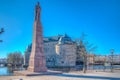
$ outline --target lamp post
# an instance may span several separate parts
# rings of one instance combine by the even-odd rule
[[[114,49],[112,49],[110,50],[111,54],[111,72],[113,72],[113,59],[114,53]]]

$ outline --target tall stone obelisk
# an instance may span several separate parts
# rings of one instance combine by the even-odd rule
[[[43,32],[41,23],[40,19],[40,15],[41,9],[39,3],[39,1],[35,7],[35,16],[34,27],[33,40],[32,45],[32,49],[29,62],[28,71],[35,72],[46,72],[47,71],[45,58],[44,54],[43,41]]]

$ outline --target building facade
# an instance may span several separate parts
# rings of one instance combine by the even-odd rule
[[[113,60],[113,64],[120,64],[120,54],[114,54],[113,57],[110,55],[96,55],[94,60],[96,64],[97,63],[103,63],[104,65],[105,62],[110,63],[112,62],[112,58]]]
[[[72,40],[66,33],[65,35],[61,35],[49,37],[45,37],[43,38],[44,44],[44,53],[46,60],[46,66],[49,67],[71,67],[76,65],[76,45],[74,41],[72,41]],[[29,61],[29,57],[31,52],[32,45],[29,45],[26,50],[24,56],[24,65],[28,65]]]
[[[61,37],[60,37],[59,41],[56,46],[56,50],[57,58],[56,62],[58,66],[65,66],[63,67],[67,66],[65,67],[74,66],[76,65],[76,45],[71,39],[71,38],[66,35],[65,35]]]
[[[5,58],[0,58],[0,64],[7,63],[7,59]]]
[[[87,57],[87,63],[90,64],[94,64],[95,60],[95,55],[93,54],[88,54]]]

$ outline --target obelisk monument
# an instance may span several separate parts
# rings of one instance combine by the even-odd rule
[[[41,23],[40,16],[41,10],[39,2],[38,2],[36,6],[35,7],[35,14],[34,29],[33,38],[32,45],[32,49],[29,62],[28,71],[35,72],[46,72],[47,71],[45,58],[44,53],[43,38],[43,31]]]

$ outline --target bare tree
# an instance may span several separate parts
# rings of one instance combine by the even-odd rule
[[[4,28],[1,28],[0,30],[0,34],[2,34],[4,32]],[[0,42],[3,42],[1,39]]]
[[[94,52],[97,47],[98,46],[94,46],[94,45],[89,43],[89,42],[85,40],[85,38],[87,35],[86,36],[83,32],[82,35],[80,39],[77,39],[76,44],[77,42],[77,56],[82,56],[83,60],[83,72],[86,73],[87,67],[87,61],[88,63],[87,58],[88,54],[92,53],[93,52]],[[82,57],[77,57],[77,59],[81,58]]]
[[[21,53],[22,52],[12,52],[14,53],[9,53],[7,56],[7,60],[9,64],[13,64],[14,66],[18,65],[23,64],[23,57]]]

